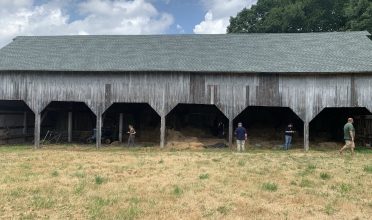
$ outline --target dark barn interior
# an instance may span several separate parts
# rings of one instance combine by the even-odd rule
[[[34,114],[24,101],[12,100],[6,101],[8,100],[0,100],[0,144],[13,144],[26,142],[34,140],[33,139],[34,126],[35,118]]]
[[[228,120],[220,110],[214,105],[184,104],[178,104],[166,117],[167,141],[186,141],[189,137],[192,141],[210,145],[212,139],[216,142],[228,140]],[[297,132],[292,141],[293,146],[303,147],[303,122],[289,107],[269,107],[249,106],[233,120],[233,131],[237,126],[237,122],[242,122],[248,133],[249,139],[248,143],[253,146],[272,147],[283,145],[284,139],[284,130],[287,124],[292,122]],[[72,115],[72,142],[83,142],[88,137],[92,135],[96,124],[96,115],[82,102],[64,102],[52,101],[41,113],[41,140],[46,140],[55,143],[67,142],[69,111]],[[362,145],[372,145],[372,114],[368,109],[361,107],[354,108],[324,108],[310,123],[310,140],[312,146],[328,147],[323,143],[336,143],[340,145],[343,141],[343,127],[349,117],[354,118],[354,126],[356,130],[356,143]],[[103,121],[103,127],[112,129],[112,141],[119,141],[119,130],[120,114],[123,114],[122,124],[123,122],[122,140],[126,143],[128,125],[133,125],[136,130],[136,142],[146,142],[157,143],[160,139],[160,116],[146,103],[115,103],[102,115]],[[33,141],[34,114],[23,101],[9,101],[1,100],[0,105],[0,144],[13,144]],[[224,124],[224,134],[220,140],[216,135],[214,124],[215,119]]]
[[[356,132],[356,144],[363,144],[367,141],[370,142],[369,135],[372,139],[372,132],[371,113],[367,108],[361,107],[350,108],[344,107],[346,108],[326,108],[321,111],[310,123],[310,141],[314,143],[327,142],[343,142],[343,128],[346,123],[348,118],[354,118],[354,125]]]
[[[113,141],[119,141],[119,132],[120,114],[123,114],[123,119],[122,124],[123,128],[122,137],[124,143],[128,138],[128,126],[132,125],[136,131],[136,142],[151,142],[158,143],[160,140],[160,117],[157,113],[149,104],[145,103],[113,103],[108,109],[102,116],[104,121],[103,126],[105,127],[110,126],[113,130]]]
[[[224,131],[227,132],[228,128],[228,120],[220,110],[214,105],[187,104],[178,104],[166,117],[166,124],[167,128],[171,130],[178,131],[187,136],[192,136],[200,138],[209,137],[215,136],[215,120],[218,123],[222,122],[224,125]],[[226,139],[228,135],[224,135],[224,139]]]
[[[69,114],[71,111],[72,141],[75,142],[79,142],[83,141],[87,136],[91,136],[96,123],[96,117],[93,112],[89,109],[85,103],[81,102],[52,101],[41,113],[41,139],[51,143],[68,142],[68,128]]]
[[[292,123],[294,128],[297,132],[293,136],[292,145],[298,145],[302,147],[303,143],[303,122],[290,108],[286,107],[269,107],[253,106],[249,106],[233,120],[233,126],[234,130],[237,126],[238,122],[242,122],[243,125],[247,130],[249,142],[250,145],[261,147],[269,147],[280,146],[284,144],[285,127],[290,123]]]

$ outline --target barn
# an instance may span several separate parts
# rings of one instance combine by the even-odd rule
[[[64,131],[54,138],[65,137],[68,142],[84,137],[83,131],[91,131],[96,128],[96,147],[100,149],[106,126],[117,129],[117,140],[122,141],[126,134],[126,125],[134,124],[142,141],[155,141],[165,146],[168,130],[181,130],[188,126],[197,131],[209,130],[217,116],[226,126],[226,138],[231,149],[233,142],[233,132],[239,120],[247,127],[249,137],[264,135],[274,138],[274,132],[284,135],[283,128],[290,120],[298,129],[299,139],[308,152],[310,140],[326,134],[328,138],[339,138],[342,127],[348,117],[359,117],[359,137],[369,140],[372,128],[368,122],[372,108],[372,45],[369,32],[357,32],[306,33],[290,34],[239,34],[217,35],[156,35],[134,36],[19,36],[0,50],[0,144],[33,140],[36,149],[40,146],[40,140],[55,130]]]

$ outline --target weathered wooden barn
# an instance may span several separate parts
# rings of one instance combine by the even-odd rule
[[[309,123],[325,108],[366,108],[369,113],[372,109],[372,41],[368,38],[369,32],[335,32],[330,33],[272,34],[185,35],[113,36],[34,36],[16,37],[12,42],[0,50],[0,128],[4,134],[12,129],[18,138],[27,138],[27,134],[34,133],[35,148],[39,148],[41,132],[48,130],[48,123],[60,123],[62,128],[67,130],[68,141],[72,140],[73,128],[85,130],[97,127],[97,136],[96,147],[100,147],[101,128],[106,114],[119,115],[115,118],[119,123],[119,140],[122,140],[124,114],[139,112],[146,114],[149,105],[156,112],[155,116],[147,115],[148,121],[145,126],[151,126],[151,119],[158,116],[159,126],[154,122],[153,128],[159,130],[160,147],[164,147],[165,141],[167,115],[179,104],[193,108],[199,106],[211,106],[224,115],[228,125],[228,138],[231,148],[233,141],[233,130],[238,119],[250,118],[249,114],[242,118],[241,113],[246,109],[253,106],[279,108],[286,107],[293,111],[302,122],[303,127],[302,131],[305,151],[309,150]],[[6,120],[12,117],[18,117],[13,124],[7,124]],[[52,113],[57,109],[60,113]],[[278,114],[276,118],[285,116]],[[347,122],[344,117],[342,123]]]

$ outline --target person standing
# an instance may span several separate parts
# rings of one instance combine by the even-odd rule
[[[132,143],[133,148],[134,146],[134,140],[136,132],[131,124],[130,126],[129,124],[129,131],[127,133],[129,134],[128,143],[128,149]]]
[[[355,146],[354,142],[355,138],[355,130],[353,124],[353,120],[352,118],[348,118],[348,122],[344,125],[344,136],[345,144],[337,153],[339,156],[343,153],[341,152],[347,148],[350,148],[351,154],[352,155],[354,155],[354,150]]]
[[[289,123],[287,127],[285,129],[285,144],[284,146],[285,150],[289,150],[290,144],[291,144],[292,136],[295,131],[293,131],[293,124],[291,123]]]
[[[247,133],[245,128],[243,127],[241,122],[239,122],[237,127],[234,133],[235,133],[237,141],[237,150],[239,153],[241,148],[244,153],[245,149],[245,140],[247,140]]]
[[[218,126],[219,134],[219,138],[221,139],[223,137],[224,133],[224,124],[221,122],[223,121],[221,121]]]

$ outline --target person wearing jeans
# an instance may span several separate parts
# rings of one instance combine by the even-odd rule
[[[285,130],[285,144],[284,146],[285,150],[289,150],[290,145],[292,138],[292,136],[295,131],[293,131],[293,126],[290,122],[290,125],[289,123]]]
[[[237,150],[239,153],[241,148],[244,153],[245,149],[244,147],[245,145],[245,140],[247,140],[247,133],[245,128],[243,127],[241,122],[239,122],[237,127],[234,133],[235,133],[237,141]]]
[[[136,132],[131,124],[130,126],[129,124],[129,131],[127,133],[129,134],[128,143],[128,148],[129,148],[131,144],[134,148],[134,140]]]

